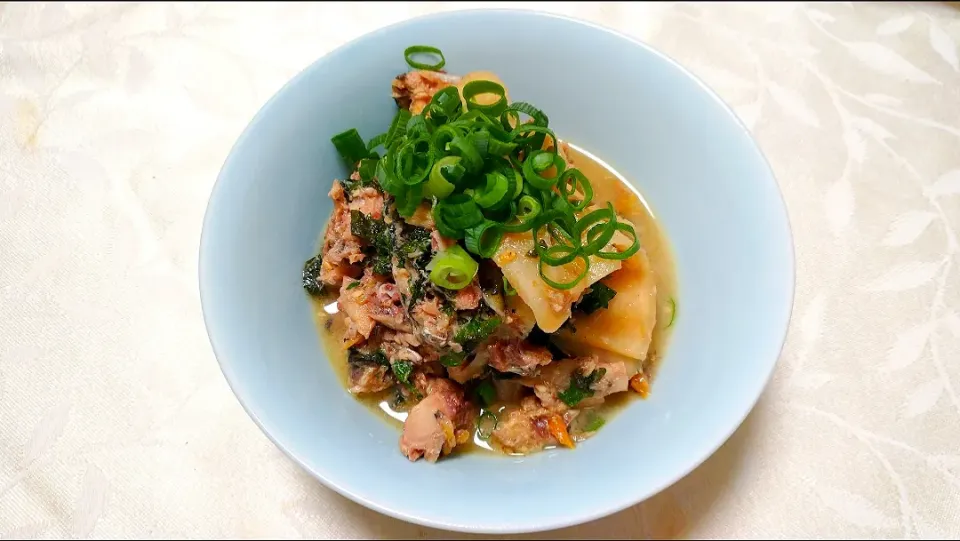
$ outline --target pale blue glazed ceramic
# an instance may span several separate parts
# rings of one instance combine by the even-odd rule
[[[199,276],[203,310],[210,339],[227,381],[250,416],[281,449],[330,488],[370,508],[404,520],[451,530],[498,533],[551,529],[600,518],[652,496],[696,468],[732,434],[756,402],[775,365],[787,330],[794,286],[793,249],[787,216],[774,176],[748,132],[715,94],[669,58],[620,34],[572,20],[530,11],[451,12],[412,20],[371,33],[321,58],[291,81],[264,106],[234,146],[213,189],[203,226]],[[650,203],[674,246],[679,282],[679,318],[649,400],[633,403],[575,451],[555,450],[523,458],[471,454],[432,463],[407,461],[398,450],[398,432],[347,394],[339,383],[320,344],[300,278],[303,262],[313,255],[332,206],[327,196],[332,180],[346,174],[329,137],[353,126],[366,138],[384,131],[396,110],[390,95],[390,79],[407,69],[402,52],[410,44],[430,44],[442,48],[451,74],[490,69],[503,77],[513,99],[532,102],[547,112],[557,134],[603,159],[633,182]]]

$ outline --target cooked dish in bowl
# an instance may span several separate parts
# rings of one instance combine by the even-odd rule
[[[546,112],[526,102],[511,102],[505,85],[491,72],[476,72],[457,77],[442,71],[446,60],[435,47],[413,46],[405,54],[412,70],[393,79],[392,94],[399,108],[387,131],[365,142],[354,128],[331,139],[351,171],[348,178],[334,181],[329,193],[334,205],[318,254],[303,265],[303,286],[315,302],[318,326],[335,366],[349,390],[387,418],[403,423],[399,449],[411,460],[435,461],[457,449],[485,449],[508,454],[524,454],[558,446],[571,447],[595,434],[628,396],[645,396],[676,312],[672,261],[667,243],[643,200],[605,164],[553,134]]]

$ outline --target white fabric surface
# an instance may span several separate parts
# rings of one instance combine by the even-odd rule
[[[198,240],[207,197],[228,149],[260,105],[295,73],[334,47],[377,27],[426,12],[472,7],[458,4],[11,4],[0,5],[0,537],[443,537],[451,535],[379,516],[322,487],[278,452],[245,415],[221,376],[204,332],[196,282]],[[742,428],[702,467],[654,499],[603,520],[551,534],[566,537],[960,537],[960,154],[960,8],[943,3],[846,4],[707,4],[535,5],[608,25],[649,42],[705,79],[749,125],[774,169],[786,199],[795,236],[798,272],[794,318],[778,369],[764,396]]]

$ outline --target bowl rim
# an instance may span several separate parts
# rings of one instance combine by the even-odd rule
[[[519,534],[561,529],[601,519],[648,500],[686,477],[710,458],[738,430],[764,393],[782,354],[792,319],[796,292],[796,250],[790,217],[783,193],[766,156],[750,131],[732,109],[712,88],[673,58],[637,38],[598,23],[562,14],[527,8],[472,8],[448,10],[407,18],[364,33],[340,45],[314,60],[292,77],[267,100],[248,123],[228,152],[210,192],[204,214],[198,251],[198,284],[204,325],[214,356],[229,387],[243,409],[267,438],[286,456],[323,485],[351,501],[390,517],[406,522],[447,531],[481,534]],[[698,457],[659,486],[652,486],[600,511],[572,512],[560,520],[533,520],[518,527],[501,527],[494,524],[461,525],[412,514],[361,496],[346,486],[329,481],[323,473],[307,465],[275,437],[240,393],[238,380],[229,365],[222,360],[213,337],[209,316],[209,301],[205,301],[206,266],[211,210],[224,187],[223,174],[234,155],[276,100],[310,71],[319,68],[329,59],[351,49],[356,43],[413,23],[452,17],[466,17],[483,13],[520,14],[561,20],[588,27],[623,39],[668,63],[688,77],[729,115],[739,129],[747,136],[774,184],[786,225],[786,239],[788,243],[789,291],[784,328],[780,332],[778,350],[747,408],[722,431],[723,436]]]

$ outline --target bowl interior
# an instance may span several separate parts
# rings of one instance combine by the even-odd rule
[[[779,355],[791,307],[793,287],[792,247],[784,205],[765,160],[733,114],[708,90],[670,60],[644,46],[597,27],[558,17],[527,12],[488,11],[451,13],[412,20],[369,34],[317,61],[282,89],[260,112],[230,152],[211,197],[201,243],[200,285],[207,330],[226,377],[247,411],[275,443],[325,483],[364,505],[403,519],[447,529],[490,532],[516,532],[554,528],[598,518],[649,497],[695,468],[734,431],[757,399]],[[546,111],[557,134],[605,160],[638,187],[658,217],[674,248],[679,282],[679,317],[650,398],[634,404],[610,421],[601,433],[576,449],[512,458],[471,454],[433,464],[408,462],[398,451],[398,432],[349,396],[336,379],[318,339],[299,277],[303,262],[313,254],[332,205],[327,196],[332,180],[346,174],[329,137],[352,126],[367,138],[385,130],[396,108],[389,94],[391,78],[407,69],[401,53],[408,45],[428,42],[443,49],[451,74],[486,69],[500,74],[514,99],[531,102]]]

